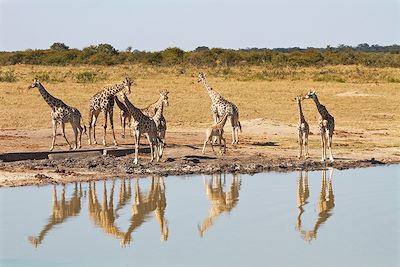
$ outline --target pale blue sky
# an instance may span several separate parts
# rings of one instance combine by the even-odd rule
[[[0,51],[10,51],[30,49],[45,49],[55,42],[62,42],[71,47],[80,49],[92,44],[107,43],[122,51],[131,45],[134,49],[153,51],[176,46],[188,51],[202,45],[213,47],[229,48],[264,47],[270,48],[283,47],[317,47],[336,46],[340,44],[356,45],[360,43],[387,45],[400,43],[400,0],[204,0],[200,1],[188,0],[115,0],[109,1],[97,0],[0,0]]]

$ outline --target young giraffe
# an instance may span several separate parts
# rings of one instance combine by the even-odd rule
[[[151,118],[155,118],[154,117],[159,109],[164,107],[163,106],[163,102],[167,107],[169,105],[168,98],[168,94],[169,92],[165,90],[161,90],[159,99],[157,101],[145,108],[141,109],[142,113]],[[158,120],[157,128],[159,129],[159,138],[165,142],[165,137],[167,126],[165,118],[163,115],[163,111],[161,111],[160,116]]]
[[[166,91],[162,90],[161,92],[160,90],[160,97],[161,101],[157,101],[159,102],[158,106],[156,106],[156,110],[157,110],[155,114],[152,118],[156,125],[157,129],[158,138],[160,139],[159,146],[159,154],[161,159],[163,152],[163,150],[165,145],[165,141],[166,123],[163,113],[164,105],[168,106],[169,105],[168,98],[168,93],[170,92]]]
[[[325,161],[327,157],[326,155],[327,145],[329,150],[330,156],[330,161],[334,161],[332,153],[332,138],[334,130],[334,117],[329,113],[324,105],[320,104],[315,91],[310,91],[310,92],[306,94],[305,99],[313,99],[316,105],[318,111],[320,115],[318,121],[319,128],[321,137],[322,152],[322,156],[321,161]]]
[[[130,88],[133,83],[130,79],[126,78],[122,83],[111,86],[107,86],[97,93],[90,99],[89,106],[89,133],[88,140],[89,146],[91,143],[91,131],[93,126],[93,136],[94,144],[97,144],[95,132],[96,122],[100,112],[104,112],[104,128],[103,145],[106,146],[107,114],[109,117],[114,141],[114,145],[118,145],[115,137],[113,119],[114,95],[120,91],[125,90],[130,94]]]
[[[308,148],[308,144],[309,126],[307,122],[304,117],[302,110],[301,102],[304,98],[300,96],[298,96],[294,99],[297,103],[299,111],[298,133],[299,151],[298,158],[300,159],[302,156],[303,148],[305,153],[305,158],[309,158]]]
[[[125,134],[126,124],[128,124],[128,127],[131,128],[131,116],[126,106],[120,101],[116,95],[115,96],[115,102],[120,109],[119,115],[122,129],[122,137],[125,138]]]
[[[230,118],[232,129],[232,144],[238,144],[238,130],[242,131],[241,125],[239,119],[239,111],[236,105],[226,100],[217,92],[213,88],[209,86],[206,80],[204,73],[199,73],[198,78],[198,82],[202,82],[210,97],[212,102],[211,109],[213,114],[214,122],[217,123],[227,111]]]
[[[212,137],[218,137],[219,141],[220,151],[220,153],[222,153],[221,140],[222,140],[224,145],[224,149],[223,153],[227,152],[226,151],[226,141],[224,137],[223,136],[224,131],[223,129],[225,125],[227,118],[229,114],[227,111],[222,118],[221,121],[216,124],[212,125],[211,127],[206,129],[206,138],[204,142],[202,153],[203,154],[205,154],[205,148],[207,143],[210,143],[211,147],[214,153],[213,141],[212,143]]]
[[[57,128],[57,123],[61,124],[62,130],[62,134],[68,145],[71,150],[71,146],[66,137],[65,132],[65,123],[71,123],[72,128],[74,132],[75,138],[75,144],[74,149],[81,148],[81,142],[82,132],[86,133],[86,125],[83,130],[81,123],[81,114],[77,108],[71,107],[67,105],[61,100],[56,98],[49,94],[39,80],[35,79],[29,88],[37,88],[45,101],[52,109],[51,114],[53,134],[52,144],[50,148],[51,152],[54,148],[55,143]],[[78,130],[79,132],[79,140],[78,137]]]
[[[140,141],[141,134],[146,134],[150,146],[151,154],[151,163],[154,159],[155,156],[158,162],[160,157],[158,149],[159,144],[160,140],[158,137],[157,128],[156,124],[153,119],[150,118],[143,114],[140,109],[139,109],[132,104],[126,96],[125,93],[122,93],[121,96],[127,108],[132,117],[132,127],[134,132],[135,146],[135,155],[134,164],[138,164],[138,153]]]

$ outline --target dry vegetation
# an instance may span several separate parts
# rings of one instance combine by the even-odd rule
[[[371,68],[356,66],[330,66],[318,68],[280,68],[246,67],[200,69],[206,73],[209,83],[226,98],[237,104],[240,110],[240,120],[250,122],[255,119],[262,118],[278,125],[295,126],[298,118],[297,108],[293,100],[296,95],[302,94],[311,89],[316,90],[321,101],[335,117],[337,136],[342,137],[336,146],[353,150],[361,148],[365,150],[380,146],[395,148],[400,146],[400,69],[390,68]],[[105,85],[122,81],[125,76],[133,78],[136,84],[130,97],[137,106],[142,107],[156,100],[160,89],[167,89],[170,93],[170,105],[165,111],[169,125],[174,129],[196,130],[209,125],[211,121],[210,100],[201,84],[196,83],[199,69],[178,67],[156,67],[136,65],[98,66],[76,66],[70,67],[19,65],[1,67],[1,73],[7,73],[15,78],[15,82],[0,82],[0,130],[10,129],[23,130],[50,128],[50,110],[36,89],[28,90],[28,86],[34,77],[39,77],[50,93],[70,105],[79,108],[87,125],[87,107],[89,98]],[[303,104],[305,115],[310,124],[312,132],[317,133],[316,123],[317,113],[314,103],[310,101]],[[283,137],[275,136],[283,147],[292,148],[296,147],[296,143]],[[311,147],[318,147],[318,138],[312,137]],[[114,115],[117,128],[119,128],[118,116]],[[248,135],[257,134],[253,131],[247,131]]]

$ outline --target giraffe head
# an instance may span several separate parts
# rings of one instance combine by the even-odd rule
[[[122,91],[119,93],[122,100],[125,101],[123,100],[127,99],[126,93]]]
[[[161,90],[160,92],[160,96],[165,105],[165,106],[169,106],[168,97],[169,92],[166,90]]]
[[[198,76],[198,82],[201,82],[205,80],[205,74],[201,72],[200,72]]]
[[[317,97],[316,93],[315,91],[311,91],[311,90],[303,97],[306,99],[311,99],[309,98],[313,99],[316,99]]]
[[[40,85],[40,81],[39,80],[35,78],[33,81],[33,83],[27,88],[30,89],[40,86],[38,85]]]
[[[135,85],[134,84],[134,82],[129,78],[125,78],[124,82],[123,80],[124,87],[125,87],[123,91],[126,91],[124,92],[130,94],[131,92],[131,86]]]
[[[294,100],[295,101],[297,102],[295,103],[300,103],[301,101],[305,99],[305,98],[306,97],[302,96],[299,95],[295,97]]]

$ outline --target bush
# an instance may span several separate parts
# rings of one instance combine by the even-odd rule
[[[77,73],[75,76],[76,82],[79,83],[93,83],[98,81],[103,80],[107,77],[101,73],[96,72],[92,71],[83,71],[85,72]]]
[[[2,72],[0,70],[0,82],[10,82],[8,83],[16,82],[17,80],[16,75],[15,77],[14,72],[10,71]]]

